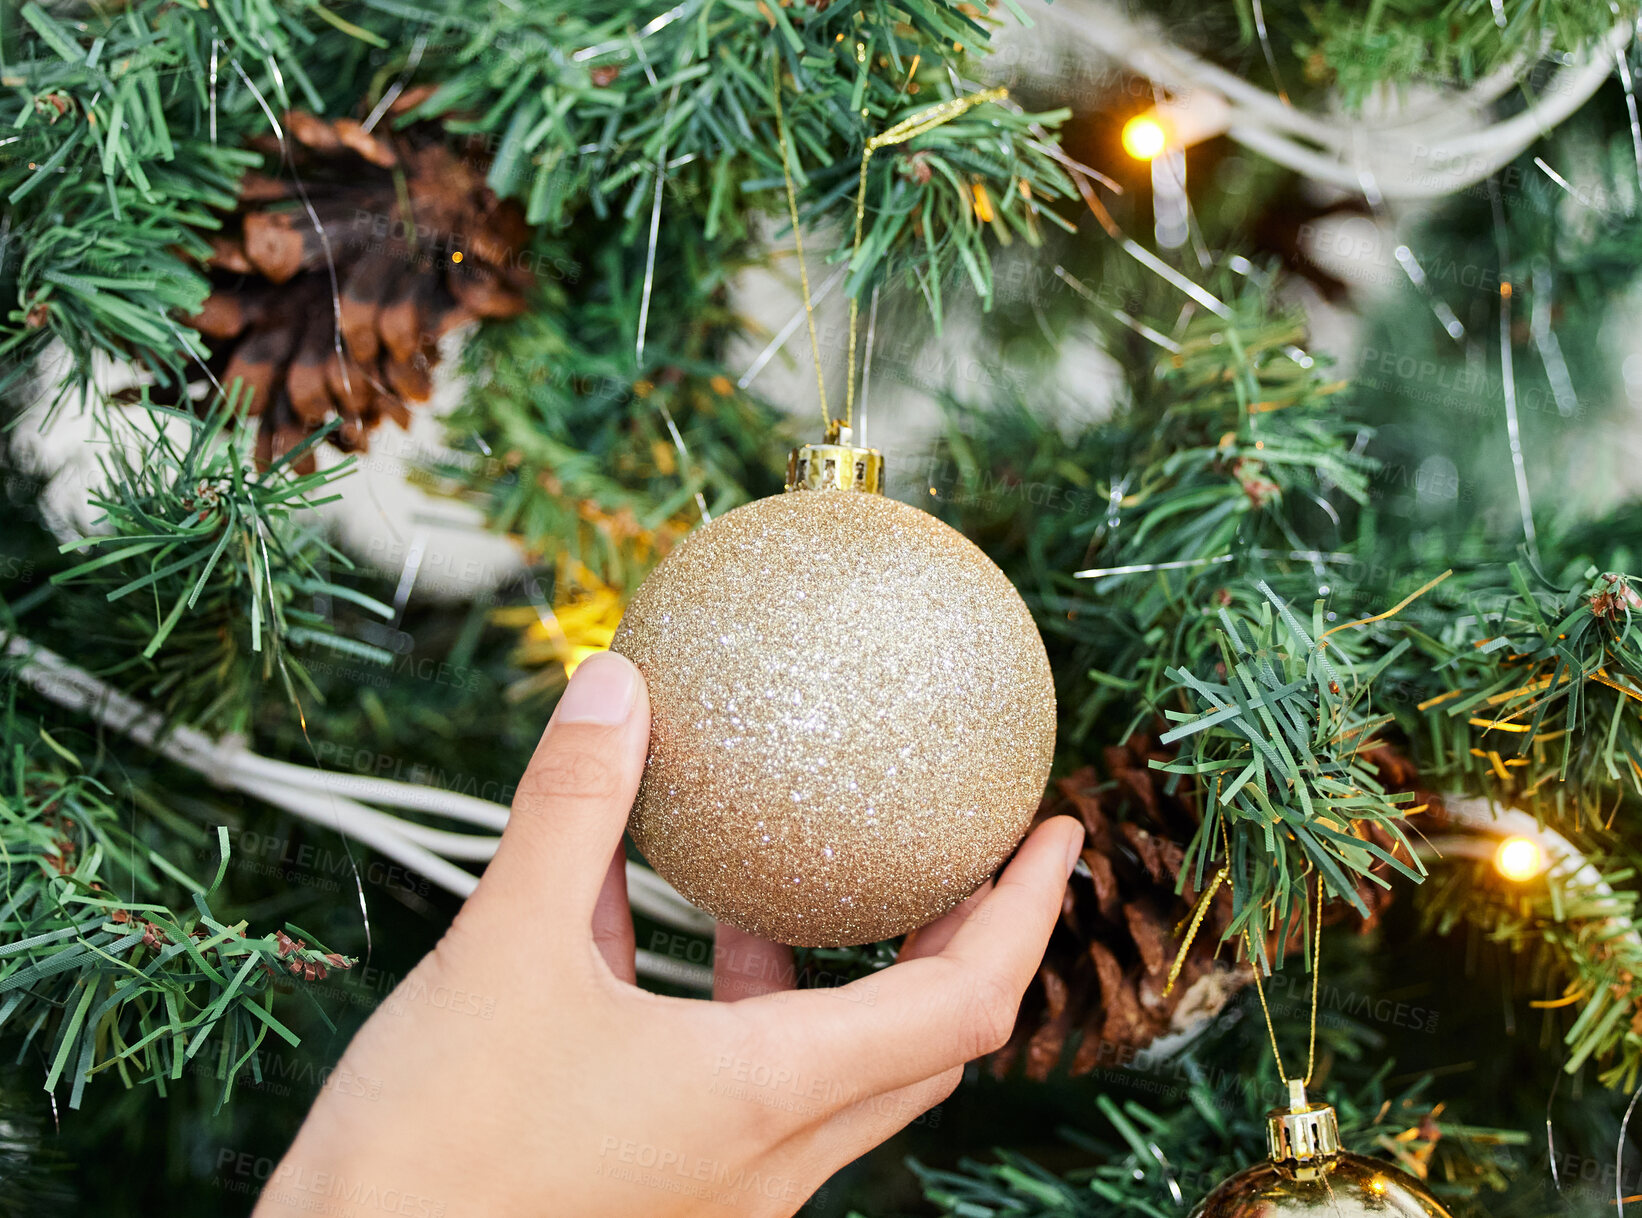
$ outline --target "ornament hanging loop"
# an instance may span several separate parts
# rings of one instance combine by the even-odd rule
[[[1271,1110],[1267,1117],[1268,1149],[1271,1162],[1292,1164],[1301,1167],[1316,1166],[1338,1154],[1341,1148],[1336,1110],[1329,1104],[1307,1102],[1304,1080],[1290,1078],[1287,1082],[1289,1093],[1288,1105]]]
[[[883,493],[883,457],[879,450],[854,444],[851,428],[834,418],[828,422],[825,443],[804,445],[792,450],[789,456],[785,489],[789,491],[853,491]]]
[[[952,98],[925,108],[870,138],[863,145],[855,212],[854,236],[849,266],[857,270],[863,241],[868,172],[872,156],[879,149],[902,144],[959,117],[978,105],[1005,101],[1009,90],[998,87]],[[791,150],[783,106],[780,59],[772,63],[771,92],[784,185],[799,271],[801,291],[815,369],[819,402],[829,444],[836,444],[839,423],[832,418],[828,405],[812,296],[806,265]],[[850,294],[845,412],[842,427],[846,437],[855,421],[859,311],[858,294]],[[869,485],[848,485],[841,488],[880,491],[882,457],[878,457],[880,472]],[[797,451],[789,463],[788,489],[796,489],[793,479]],[[863,398],[867,373],[864,364],[860,373]],[[872,306],[876,313],[876,294]]]
[[[869,169],[872,157],[880,149],[905,143],[965,114],[976,105],[1002,102],[1008,98],[1008,89],[1001,86],[949,99],[924,108],[866,141],[862,153],[856,202],[854,232],[850,263],[851,270],[857,270],[862,246]],[[845,424],[855,424],[857,345],[859,326],[859,293],[850,293],[849,300],[848,342],[845,415]],[[863,399],[866,373],[864,367],[861,374]]]

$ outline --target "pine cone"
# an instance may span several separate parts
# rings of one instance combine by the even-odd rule
[[[385,417],[408,424],[408,404],[428,399],[439,337],[472,319],[512,316],[523,311],[532,276],[520,260],[530,233],[517,206],[498,200],[485,184],[483,170],[458,157],[435,124],[391,132],[386,121],[373,132],[351,119],[326,120],[295,110],[282,120],[290,157],[278,179],[252,171],[241,182],[238,209],[215,238],[208,267],[214,290],[191,324],[212,343],[211,371],[225,386],[238,377],[251,392],[251,411],[261,415],[257,457],[270,462],[334,417],[343,421],[331,439],[346,451],[365,447],[369,431]],[[277,167],[286,153],[271,135],[253,144]],[[419,102],[421,94],[400,98],[399,110]]]
[[[1216,1015],[1253,977],[1219,941],[1232,916],[1231,889],[1223,885],[1212,900],[1172,991],[1164,996],[1167,978],[1198,895],[1189,878],[1180,895],[1175,893],[1185,847],[1200,820],[1194,792],[1183,782],[1173,795],[1164,790],[1168,774],[1149,768],[1148,759],[1172,760],[1153,740],[1138,736],[1104,753],[1105,780],[1090,766],[1056,782],[1039,809],[1038,820],[1063,813],[1080,819],[1088,835],[1082,858],[1089,876],[1074,875],[1042,966],[1022,1004],[1011,1040],[988,1063],[1000,1078],[1022,1063],[1026,1076],[1043,1081],[1061,1064],[1075,1033],[1078,1040],[1067,1070],[1074,1076],[1127,1061],[1161,1037],[1190,1034]],[[1368,921],[1338,902],[1326,921],[1351,921],[1366,930],[1390,903],[1391,890],[1363,881],[1358,892],[1371,912]],[[1396,752],[1382,747],[1371,755],[1388,790],[1415,790],[1414,769]],[[1282,949],[1299,949],[1298,931]]]

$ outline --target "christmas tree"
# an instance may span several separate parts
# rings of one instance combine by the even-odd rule
[[[686,0],[680,4],[319,0],[32,0],[0,10],[0,373],[3,900],[0,904],[0,1213],[244,1213],[353,1032],[442,934],[493,851],[516,783],[569,672],[609,644],[640,581],[702,523],[782,488],[788,449],[841,422],[883,454],[887,493],[938,516],[980,546],[1019,589],[1045,641],[1059,709],[1053,771],[1039,814],[1077,816],[1088,838],[1052,941],[1007,1046],[975,1065],[959,1091],[809,1200],[815,1216],[1185,1214],[1224,1177],[1266,1156],[1265,1116],[1294,1076],[1337,1108],[1345,1147],[1401,1167],[1455,1214],[1566,1215],[1642,1203],[1642,1147],[1629,1121],[1642,1080],[1642,944],[1635,918],[1642,790],[1642,524],[1633,469],[1642,351],[1630,349],[1642,255],[1638,6],[1551,0],[1377,4],[1218,3]],[[714,924],[628,850],[641,983],[672,995],[706,993]],[[834,985],[893,962],[895,941],[800,952],[801,984]]]

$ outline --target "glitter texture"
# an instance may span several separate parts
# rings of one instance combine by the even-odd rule
[[[923,511],[873,493],[798,491],[744,505],[697,531],[662,562],[638,590],[615,635],[613,649],[635,661],[647,680],[653,716],[649,758],[628,828],[647,861],[685,897],[718,918],[766,938],[797,945],[830,946],[869,942],[907,932],[947,912],[993,873],[1019,842],[1035,813],[1051,765],[1056,701],[1044,646],[1025,604],[1001,571],[969,540]]]

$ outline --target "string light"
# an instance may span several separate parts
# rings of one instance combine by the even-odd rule
[[[1168,143],[1167,133],[1161,123],[1148,112],[1131,118],[1125,125],[1121,134],[1122,145],[1127,154],[1136,160],[1151,161],[1163,152]]]
[[[1305,111],[1284,95],[1269,93],[1173,44],[1157,23],[1133,19],[1111,0],[1067,0],[1056,12],[1068,19],[1065,33],[1093,44],[1163,90],[1194,99],[1211,97],[1226,116],[1221,130],[1243,146],[1315,180],[1374,197],[1406,199],[1440,198],[1488,178],[1543,134],[1580,108],[1614,73],[1614,63],[1633,39],[1634,23],[1623,19],[1557,67],[1555,76],[1526,107],[1501,120],[1492,121],[1492,104],[1521,81],[1526,65],[1515,59],[1463,90],[1443,95],[1441,105],[1412,107],[1381,121]],[[1202,138],[1169,125],[1168,102],[1152,117],[1173,146],[1190,147]],[[1475,115],[1479,125],[1455,131],[1450,124],[1455,113]],[[1163,148],[1137,154],[1125,138],[1124,149],[1138,160],[1152,160]]]
[[[1496,870],[1504,877],[1515,882],[1525,882],[1536,877],[1546,868],[1546,858],[1543,850],[1532,838],[1518,835],[1505,839],[1496,850],[1494,861]]]
[[[1122,145],[1129,156],[1142,161],[1157,161],[1166,154],[1178,154],[1205,141],[1227,134],[1232,122],[1232,110],[1224,98],[1207,89],[1195,89],[1174,94],[1129,119],[1122,131]]]

